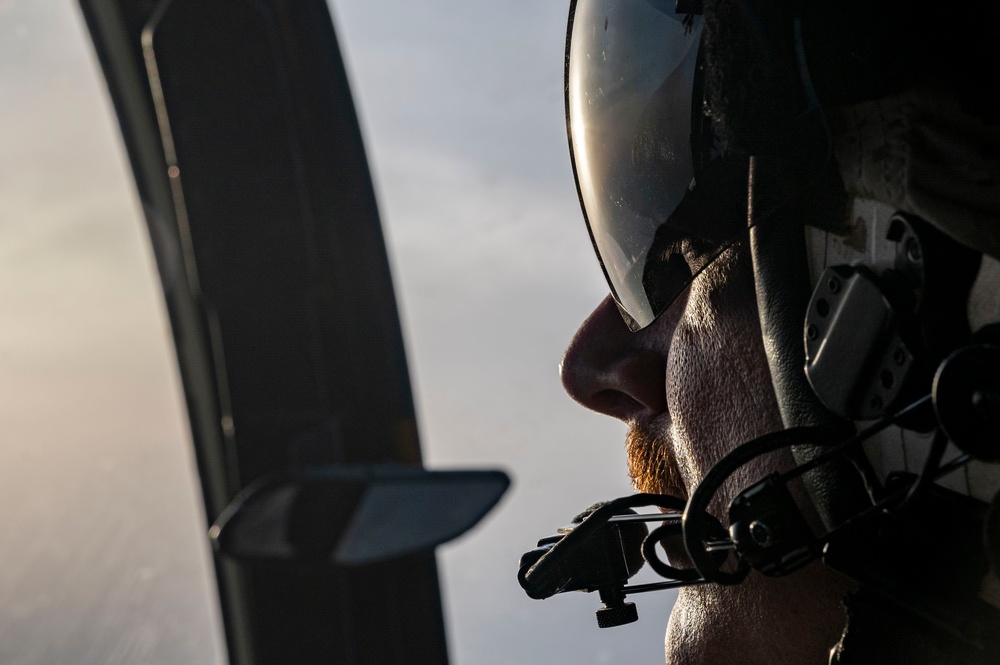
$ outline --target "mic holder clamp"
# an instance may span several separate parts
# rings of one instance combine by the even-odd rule
[[[738,495],[731,504],[729,512],[730,527],[729,532],[739,557],[753,568],[766,575],[775,577],[786,575],[802,567],[818,555],[816,551],[816,539],[786,485],[778,474],[772,474]]]

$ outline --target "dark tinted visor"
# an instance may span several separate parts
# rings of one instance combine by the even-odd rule
[[[747,158],[729,160],[717,156],[709,118],[704,114],[699,53],[702,17],[674,13],[674,0],[576,0],[571,7],[567,42],[566,105],[571,154],[581,203],[594,245],[612,292],[630,327],[635,331],[651,323],[721,251],[741,237],[746,228]]]

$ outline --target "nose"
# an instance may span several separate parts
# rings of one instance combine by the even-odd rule
[[[609,295],[581,325],[566,350],[560,368],[561,378],[565,389],[572,398],[589,409],[626,421],[634,420],[645,412],[651,417],[666,411],[665,368],[673,326],[668,320],[669,312],[643,330],[633,333],[626,326],[613,300]]]

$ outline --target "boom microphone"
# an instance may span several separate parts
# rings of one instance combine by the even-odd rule
[[[556,530],[556,534],[540,539],[536,548],[524,554],[519,561],[519,582],[532,599],[544,599],[566,591],[594,591],[610,584],[622,585],[645,564],[641,553],[642,542],[648,534],[648,528],[641,522],[622,523],[610,526],[605,523],[589,537],[564,543],[565,538],[608,502],[599,502],[573,518],[572,523]],[[547,554],[545,565],[531,570]],[[617,514],[636,514],[632,509],[626,509]]]

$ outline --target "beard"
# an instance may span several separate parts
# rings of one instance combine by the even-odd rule
[[[684,486],[672,449],[667,440],[653,433],[650,429],[632,424],[627,434],[625,443],[628,463],[628,472],[636,492],[673,495],[686,494],[683,490]]]

